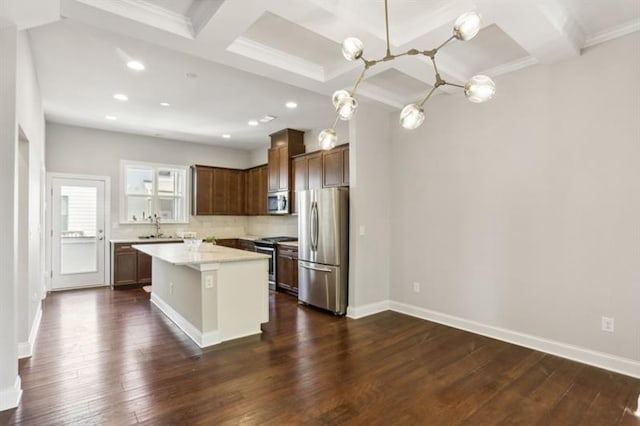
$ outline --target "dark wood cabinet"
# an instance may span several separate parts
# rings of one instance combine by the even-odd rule
[[[315,152],[310,154],[299,156],[293,159],[292,163],[293,185],[293,189],[291,205],[293,209],[292,213],[297,213],[298,209],[296,198],[296,192],[304,191],[305,190],[322,188],[322,152]]]
[[[289,191],[292,187],[291,157],[305,152],[303,137],[304,132],[290,129],[285,129],[271,135],[271,147],[268,151],[268,192]]]
[[[130,244],[116,244],[114,248],[114,285],[120,285],[135,284],[138,282],[137,277],[137,255],[138,251],[132,248]]]
[[[117,286],[137,284],[143,284],[144,285],[152,283],[152,257],[133,248],[132,245],[137,244],[143,244],[178,243],[182,243],[182,240],[174,241],[143,241],[132,243],[114,243],[113,248],[113,285]]]
[[[349,160],[348,147],[340,146],[323,153],[323,187],[331,187],[348,186],[349,180],[349,171],[348,162]],[[345,152],[346,154],[346,162],[345,159]]]
[[[299,192],[304,190],[344,186],[349,186],[349,146],[345,144],[328,151],[319,151],[297,156],[293,159],[292,164],[293,176],[294,180],[293,185],[294,192]],[[296,208],[297,204],[293,204]]]
[[[193,200],[195,200],[192,210],[194,215],[243,215],[245,206],[245,183],[244,185],[245,174],[243,170],[203,166],[198,165],[193,167]]]
[[[226,247],[231,248],[238,248],[238,240],[234,238],[228,238],[226,239],[217,239],[216,242],[217,245]]]
[[[237,248],[242,250],[255,252],[255,244],[254,242],[250,240],[238,239],[237,242]]]
[[[245,215],[267,215],[267,210],[266,204],[267,202],[267,176],[268,174],[267,165],[251,168],[246,172],[245,193]]]
[[[298,294],[298,248],[290,245],[277,244],[276,275],[277,289],[283,290],[293,294]]]

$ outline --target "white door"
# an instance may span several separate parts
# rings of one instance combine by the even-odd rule
[[[103,285],[107,285],[105,262],[105,182],[101,180],[74,178],[61,178],[53,177],[51,183],[52,192],[51,213],[52,248],[51,253],[51,285],[53,290]]]

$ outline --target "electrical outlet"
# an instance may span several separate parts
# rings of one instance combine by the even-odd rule
[[[420,283],[418,282],[413,282],[413,290],[415,293],[419,293],[420,291]]]
[[[359,232],[360,236],[364,236],[365,234],[365,226],[361,225],[359,228]]]
[[[209,275],[205,277],[205,288],[209,289],[214,287],[214,280],[212,275]]]
[[[172,296],[174,289],[174,285],[171,281],[169,284],[169,292]]]
[[[601,330],[603,331],[610,332],[614,333],[614,325],[615,327],[614,318],[612,317],[608,317],[602,316],[601,321]]]

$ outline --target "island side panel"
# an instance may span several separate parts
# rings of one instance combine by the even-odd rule
[[[223,341],[255,334],[261,333],[261,324],[269,321],[269,301],[268,262],[267,258],[247,261],[229,262],[220,264],[220,268],[217,272],[218,312],[218,319],[220,338]],[[205,329],[209,326],[205,318]]]
[[[167,306],[182,318],[174,318],[171,312],[165,312],[177,325],[200,345],[202,341],[202,332],[203,328],[201,296],[201,273],[186,266],[176,266],[153,256],[152,265],[153,282],[152,289],[152,301],[159,298],[161,303]],[[188,322],[192,329],[185,329],[185,325],[181,323],[184,319]]]

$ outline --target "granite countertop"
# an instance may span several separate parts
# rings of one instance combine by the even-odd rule
[[[180,242],[184,240],[182,238],[174,237],[163,237],[161,238],[133,238],[111,239],[110,242],[113,243],[129,243],[133,244],[137,243],[144,244],[158,242],[177,241]]]
[[[259,253],[234,249],[216,245],[208,244],[203,244],[196,250],[191,250],[184,244],[141,244],[132,246],[137,250],[175,265],[194,265],[240,261],[244,261],[264,259],[270,259],[271,256]]]
[[[183,241],[183,239],[178,237],[149,238],[137,238],[133,238],[111,239],[110,242],[113,243],[129,243],[133,244],[138,243],[144,244],[156,242],[179,241]],[[215,239],[240,239],[244,240],[253,241],[260,239],[261,237],[256,236],[252,235],[245,235],[241,236],[219,237]]]
[[[279,242],[276,244],[284,246],[295,247],[297,248],[299,245],[298,246],[298,241],[287,241],[283,242]]]

